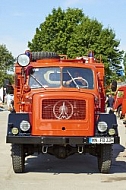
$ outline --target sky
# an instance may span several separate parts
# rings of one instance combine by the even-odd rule
[[[24,53],[27,48],[28,50],[27,44],[28,46],[28,41],[32,41],[36,32],[36,28],[39,28],[40,24],[44,22],[47,16],[52,13],[53,8],[61,7],[62,10],[66,10],[68,7],[73,8],[77,8],[82,9],[83,13],[91,19],[97,19],[98,22],[102,23],[103,28],[111,28],[116,35],[115,39],[119,40],[120,44],[119,49],[126,51],[126,0],[0,0],[0,45],[5,45],[8,51],[12,53],[12,55],[16,58],[19,54]]]

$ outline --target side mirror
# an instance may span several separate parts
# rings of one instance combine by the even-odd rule
[[[117,88],[117,81],[112,81],[111,88],[112,91],[115,92]]]

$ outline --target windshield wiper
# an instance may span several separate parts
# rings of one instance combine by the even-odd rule
[[[73,82],[78,89],[80,89],[74,78],[72,76],[68,70],[67,71],[67,72],[71,78]]]
[[[34,75],[30,74],[30,75],[39,85],[45,89],[46,89],[44,86]]]

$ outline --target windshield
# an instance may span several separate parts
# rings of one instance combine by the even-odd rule
[[[33,88],[38,88],[42,87],[44,88],[49,87],[53,88],[56,87],[60,87],[61,85],[61,69],[58,67],[49,67],[45,68],[36,68],[32,69],[32,71],[30,75],[29,82],[30,87]]]
[[[83,68],[73,67],[75,68],[71,67],[73,68],[68,67],[64,67],[66,68],[63,68],[62,73],[63,71],[63,85],[67,87],[80,88],[86,88],[91,89],[95,88],[93,86],[94,83],[93,82],[93,73],[91,69],[87,68]]]
[[[48,67],[44,68],[32,68],[32,71],[30,72],[29,83],[30,87],[33,88],[57,88],[62,86],[60,85],[62,85],[67,88],[79,88],[77,89],[84,88],[93,89],[93,74],[92,70],[87,68],[69,67],[59,68],[61,67]]]

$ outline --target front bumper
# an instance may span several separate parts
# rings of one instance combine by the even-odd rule
[[[120,137],[116,136],[118,137],[57,137],[41,136],[7,136],[6,139],[6,143],[19,144],[35,144],[50,145],[54,144],[61,145],[71,144],[75,145],[98,144],[119,144],[120,142]]]

